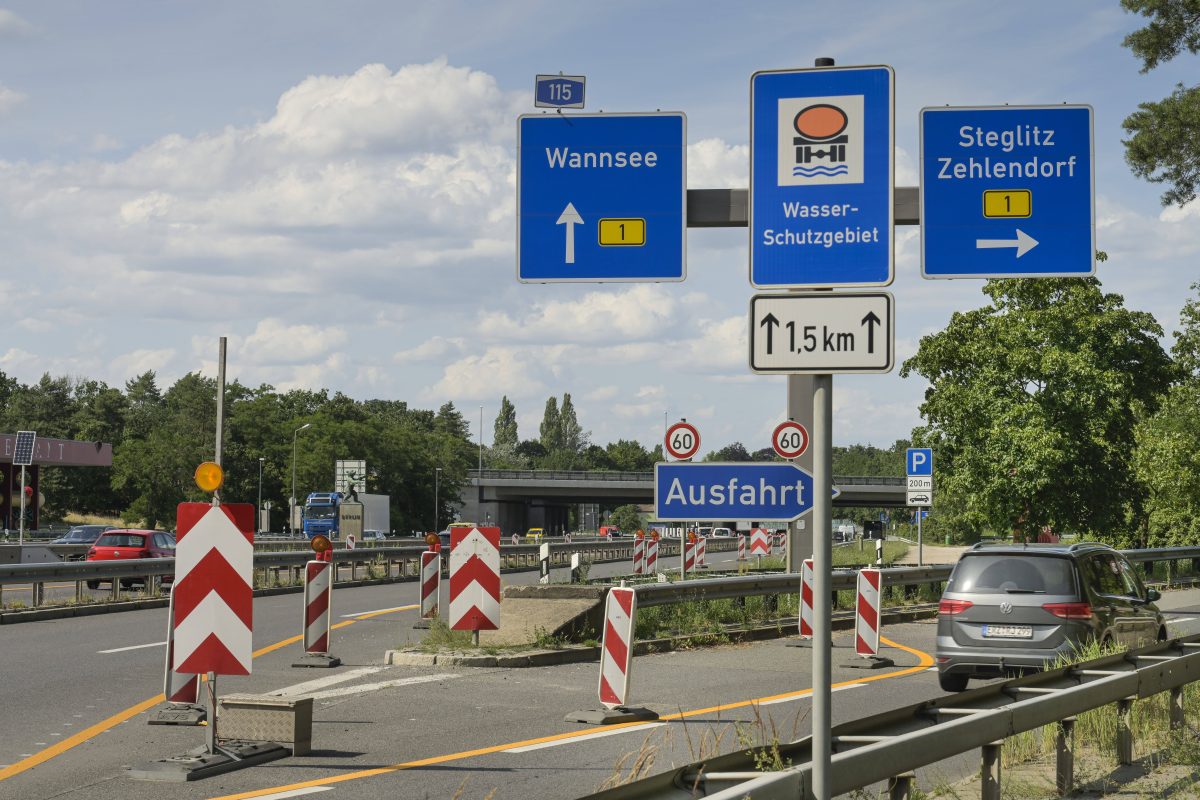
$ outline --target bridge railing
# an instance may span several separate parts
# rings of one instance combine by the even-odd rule
[[[633,471],[535,470],[473,469],[468,471],[468,478],[488,480],[565,481],[653,482],[654,477],[653,471]],[[902,486],[906,484],[905,477],[885,476],[834,476],[833,481],[834,485],[875,485]]]

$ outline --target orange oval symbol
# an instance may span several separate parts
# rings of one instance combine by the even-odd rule
[[[793,124],[798,133],[811,139],[828,139],[840,133],[846,128],[848,121],[847,115],[842,109],[828,104],[817,104],[805,108],[796,115]]]

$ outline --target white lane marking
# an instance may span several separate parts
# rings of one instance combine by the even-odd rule
[[[285,800],[285,798],[293,798],[315,793],[327,791],[334,787],[327,786],[312,787],[288,790],[267,795],[260,796],[257,800]]]
[[[571,738],[539,743],[506,749],[501,752],[516,754],[592,740],[599,738],[632,732],[641,732],[652,728],[664,726],[665,722],[655,722],[632,727],[613,730],[606,730]]]
[[[160,642],[157,642],[145,644],[130,646],[98,651],[98,654],[109,654],[147,648],[164,646],[168,643],[164,641]]]
[[[780,698],[758,703],[759,706],[764,706],[807,699],[811,699],[811,692],[800,695]],[[832,687],[831,692],[836,692],[868,686],[866,683],[855,683],[833,688]]]
[[[1167,624],[1176,623],[1180,623],[1184,622],[1193,621],[1198,618],[1194,617],[1184,617],[1180,618],[1170,618],[1166,619]]]
[[[385,666],[368,666],[293,685],[277,690],[271,694],[284,697],[301,695],[309,691],[315,691],[339,683],[351,680],[364,675],[373,674],[389,668]]]
[[[939,669],[935,665],[934,667],[929,667],[924,671],[935,672]]]
[[[354,618],[371,614],[379,614],[398,611],[413,610],[419,608],[419,604],[411,604],[402,606],[386,608],[341,615],[341,618]]]
[[[448,673],[450,674],[418,676],[347,687],[314,693],[310,695],[314,701],[363,693],[401,686],[433,682],[460,677],[459,674]]]

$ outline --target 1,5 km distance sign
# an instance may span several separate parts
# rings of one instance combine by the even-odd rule
[[[923,276],[927,278],[1081,277],[1095,273],[1094,153],[1092,107],[1084,105],[1063,106],[933,107],[921,111],[921,155],[920,208]]]
[[[685,421],[680,421],[669,427],[664,438],[664,449],[670,459],[680,461],[689,459],[695,456],[700,447],[700,436],[696,427]]]
[[[759,294],[752,297],[750,308],[750,365],[753,372],[794,374],[881,373],[892,370],[894,355],[894,319],[892,294],[885,292]]]
[[[802,455],[808,448],[810,439],[807,429],[800,423],[793,420],[789,420],[782,423],[775,428],[772,438],[772,445],[776,453],[781,457],[787,459],[795,459]]]

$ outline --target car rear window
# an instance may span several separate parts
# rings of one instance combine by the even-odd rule
[[[97,543],[98,546],[117,547],[144,547],[146,538],[144,535],[136,534],[128,534],[122,533],[116,534],[110,533],[102,536]]]
[[[963,593],[976,592],[1028,592],[1055,595],[1075,595],[1076,587],[1071,561],[1065,558],[1042,556],[1029,556],[1005,554],[964,555],[956,567],[947,586],[947,591]]]

